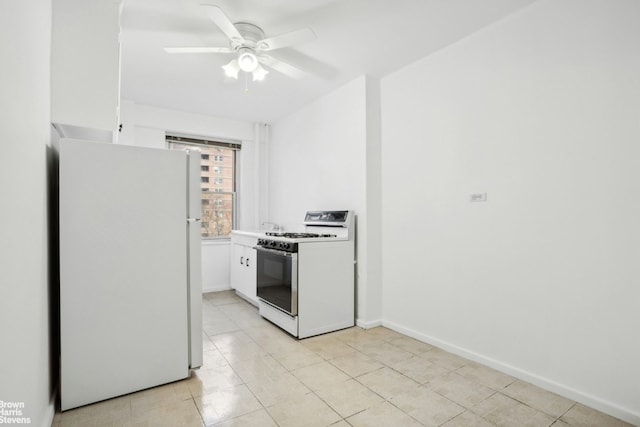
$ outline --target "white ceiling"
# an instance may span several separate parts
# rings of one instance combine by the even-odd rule
[[[124,0],[122,20],[122,98],[138,103],[252,122],[272,122],[296,110],[345,83],[363,74],[381,77],[430,54],[530,4],[536,0],[210,0]],[[249,82],[246,94],[244,78],[228,81],[220,67],[234,57],[227,54],[167,54],[162,48],[166,46],[228,46],[228,41],[220,29],[209,19],[201,6],[203,2],[219,6],[233,22],[251,22],[261,27],[269,37],[304,27],[311,28],[317,36],[316,40],[300,45],[271,52],[273,56],[306,71],[305,77],[296,81],[272,69],[263,82]]]

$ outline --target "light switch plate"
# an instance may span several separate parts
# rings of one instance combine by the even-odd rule
[[[470,202],[486,202],[487,200],[487,193],[472,193],[470,196]]]

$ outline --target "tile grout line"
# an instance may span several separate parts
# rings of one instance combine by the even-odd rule
[[[220,353],[234,373],[242,380],[242,383],[260,405],[262,409],[277,426],[281,425],[276,421],[263,403],[248,385],[246,381],[236,370],[231,363],[214,342],[213,344]],[[256,342],[254,338],[248,335],[242,328],[241,331],[250,338],[251,342],[255,344],[262,350],[269,354],[260,344]],[[231,418],[228,420],[232,420],[260,410],[259,408],[258,410],[249,412],[245,414],[237,415],[239,416]],[[231,333],[229,332],[225,332],[217,335],[221,335],[225,333]]]
[[[218,420],[213,423],[225,423],[264,410],[275,425],[280,425],[249,385],[248,381],[238,373],[244,371],[248,379],[257,378],[265,375],[265,379],[276,381],[278,377],[274,376],[280,369],[289,374],[308,391],[289,395],[307,395],[312,394],[335,413],[340,418],[331,425],[343,422],[349,425],[353,425],[347,419],[367,411],[378,404],[388,404],[396,410],[419,423],[420,421],[403,410],[397,405],[403,403],[395,397],[405,394],[404,389],[397,386],[406,385],[404,379],[409,380],[450,402],[459,406],[463,411],[438,425],[448,423],[466,413],[485,421],[493,425],[494,423],[478,413],[473,409],[489,399],[499,396],[514,402],[523,407],[530,408],[523,414],[528,414],[529,409],[538,414],[542,414],[552,421],[549,425],[558,426],[567,423],[562,419],[578,406],[578,402],[567,399],[571,403],[568,409],[558,416],[550,414],[545,410],[537,409],[526,402],[519,400],[523,396],[535,404],[551,410],[559,403],[563,403],[560,408],[564,406],[564,402],[547,401],[545,395],[537,399],[537,390],[548,391],[538,387],[531,389],[529,398],[529,389],[509,388],[519,380],[516,378],[508,384],[502,387],[489,386],[476,378],[483,378],[488,382],[499,385],[505,381],[499,377],[488,377],[488,372],[476,371],[467,372],[469,377],[460,371],[468,366],[472,366],[475,362],[469,361],[461,366],[452,369],[448,367],[457,364],[456,360],[438,359],[442,356],[437,355],[435,360],[441,360],[447,362],[445,366],[424,357],[438,348],[434,346],[425,351],[414,352],[420,347],[407,340],[417,340],[384,328],[373,330],[363,330],[355,327],[352,332],[340,334],[341,330],[326,342],[320,339],[314,343],[312,339],[306,342],[314,345],[308,346],[301,340],[292,340],[294,353],[298,350],[312,354],[320,360],[311,362],[312,358],[305,356],[293,359],[293,363],[287,362],[292,368],[288,369],[277,355],[284,355],[279,351],[275,353],[268,351],[260,342],[270,346],[273,352],[277,350],[277,346],[272,346],[270,340],[271,328],[259,326],[251,326],[256,318],[254,310],[243,309],[245,302],[229,294],[224,294],[218,304],[213,304],[214,298],[208,298],[203,308],[207,310],[209,319],[219,318],[238,328],[231,331],[223,331],[228,325],[220,328],[220,332],[213,334],[216,329],[213,325],[208,332],[203,330],[203,338],[208,339],[209,350],[212,351],[211,358],[211,369],[224,369],[224,376],[220,376],[221,381],[210,382],[207,375],[200,378],[199,383],[194,386],[190,383],[185,385],[187,393],[183,394],[183,388],[175,386],[183,380],[173,382],[171,389],[176,399],[183,406],[195,405],[198,418],[193,413],[193,423],[197,419],[201,426],[207,426],[204,416],[205,405],[201,411],[196,401],[205,397],[204,391],[207,387],[211,387],[212,392],[221,388],[234,388],[242,386],[248,390],[250,395],[259,405],[254,410],[222,420]],[[382,401],[374,404],[367,401],[365,406],[361,404],[355,408],[366,407],[346,417],[342,417],[335,408],[320,396],[321,388],[315,390],[306,385],[305,381],[296,375],[295,371],[308,368],[324,362],[329,367],[346,376],[345,382],[352,380],[363,388],[363,398],[365,390]],[[430,387],[436,377],[450,374],[455,374],[452,379],[456,381],[455,387],[448,391],[442,388],[441,392],[456,393],[454,397],[458,395],[456,390],[465,391],[460,397],[461,401],[470,402],[476,398],[484,395],[484,391],[476,396],[472,396],[468,393],[479,391],[472,388],[468,389],[464,383],[457,383],[458,376],[493,392],[473,405],[469,403],[460,404]],[[381,371],[384,367],[393,373],[388,380],[395,379],[401,380],[395,385],[391,382],[383,381],[385,376],[380,376],[372,385],[381,384],[384,390],[401,390],[400,394],[390,393],[387,399],[361,381],[364,376]],[[141,423],[148,422],[158,415],[155,411],[146,411],[138,413],[139,406],[138,401],[132,398],[138,392],[133,392],[126,401],[122,414],[126,422],[134,424],[133,406],[137,407],[137,420]],[[106,415],[97,407],[95,411],[90,409],[79,418],[68,419],[63,413],[57,413],[53,424],[61,427],[82,420],[86,416],[87,422],[97,422]],[[360,369],[350,369],[355,372],[369,368],[369,360],[379,366],[369,371],[354,375],[350,374],[336,364],[337,359],[343,357],[340,353],[343,349],[351,351],[343,356],[354,355],[353,366]],[[419,359],[438,367],[438,369],[418,376],[419,363],[401,364],[414,358]],[[161,394],[151,394],[150,404],[157,405],[167,397]],[[310,369],[309,373],[304,373],[303,377],[315,384],[318,377],[313,375],[314,369]],[[231,364],[234,352],[245,356]],[[263,353],[276,363],[272,365],[271,361],[258,360]],[[220,346],[225,340],[229,343],[224,353]],[[231,338],[215,340],[216,337],[228,334]],[[412,377],[412,373],[419,378],[431,378],[424,382]],[[277,398],[272,406],[281,404],[284,400]],[[201,387],[203,392],[202,396],[193,396]],[[510,390],[514,391],[520,398],[506,394]],[[253,367],[250,365],[251,361],[262,362]],[[496,407],[486,414],[493,413],[499,414]],[[260,351],[254,356],[253,344]],[[228,374],[232,374],[238,378],[227,379]],[[242,345],[250,344],[247,353]],[[266,369],[261,369],[261,363],[266,363]],[[109,409],[108,415],[113,414],[115,409]],[[360,359],[367,362],[360,367]],[[329,348],[335,343],[340,345],[334,348]],[[515,403],[509,403],[509,408],[514,407]],[[331,384],[327,386],[329,390],[335,386]],[[186,381],[196,375],[190,374]],[[448,352],[441,349],[443,356]],[[273,393],[270,388],[264,392]],[[287,347],[290,341],[284,340]],[[233,350],[236,345],[240,345],[238,349]],[[190,400],[191,404],[182,403]],[[407,357],[404,359],[396,359],[399,357]],[[350,364],[342,364],[348,368]],[[73,415],[71,410],[67,415]],[[513,417],[507,419],[513,422]],[[411,347],[414,351],[406,350]],[[405,373],[398,369],[405,369]],[[376,346],[380,347],[377,352]],[[243,366],[244,362],[249,365]],[[486,365],[477,364],[482,367]],[[532,384],[522,381],[528,385]]]

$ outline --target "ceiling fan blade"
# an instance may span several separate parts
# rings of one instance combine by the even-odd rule
[[[305,28],[293,31],[269,38],[258,41],[256,47],[259,51],[269,51],[307,42],[314,40],[316,37],[315,33],[310,28]]]
[[[168,53],[229,53],[233,53],[234,51],[233,49],[226,47],[165,47],[164,50]]]
[[[224,33],[231,41],[237,42],[244,43],[244,38],[238,31],[234,25],[231,21],[220,8],[214,5],[202,4],[202,6],[206,8],[209,17]]]
[[[303,71],[289,64],[274,58],[268,55],[260,55],[258,58],[260,62],[277,71],[285,75],[293,78],[300,79],[304,77],[306,73]]]

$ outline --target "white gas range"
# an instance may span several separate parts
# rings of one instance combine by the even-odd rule
[[[257,292],[260,314],[295,337],[304,338],[353,326],[355,322],[355,238],[354,231],[355,219],[353,211],[311,211],[306,213],[303,230],[293,232],[272,232],[257,240]]]

